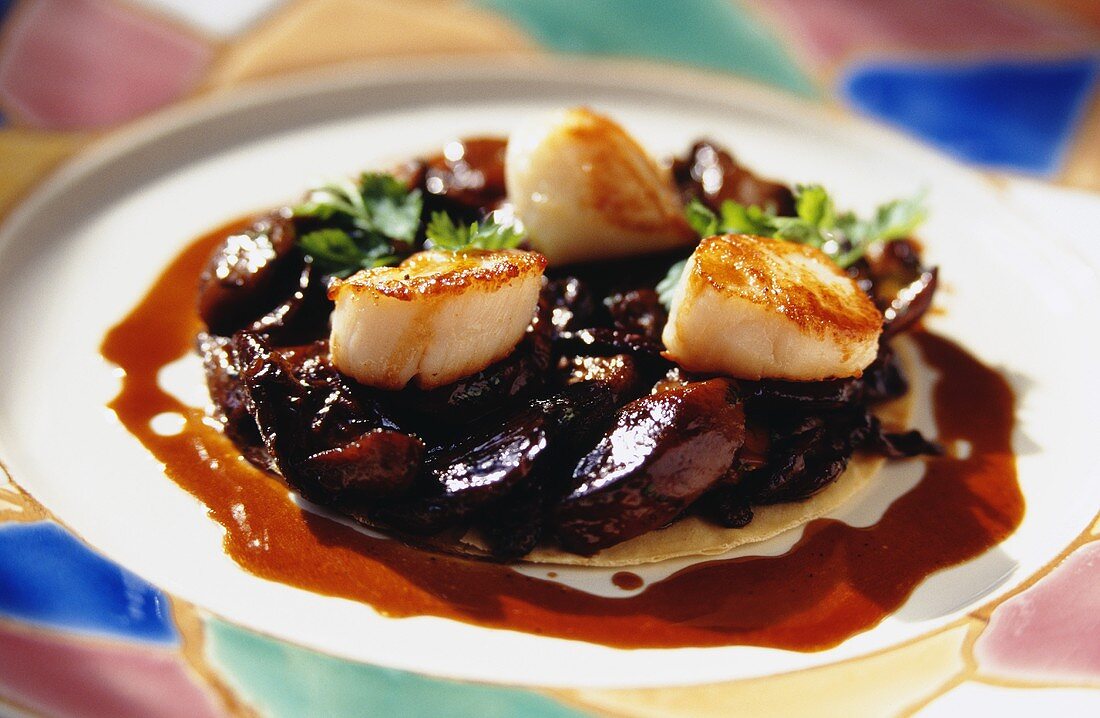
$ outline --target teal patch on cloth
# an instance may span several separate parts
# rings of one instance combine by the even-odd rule
[[[215,619],[207,621],[205,650],[210,661],[245,700],[273,718],[287,718],[305,716],[342,716],[422,718],[510,718],[517,715],[526,718],[581,718],[587,715],[538,693],[522,689],[435,679],[410,672],[351,662],[274,640]]]
[[[542,44],[554,50],[581,54],[627,56],[666,60],[734,73],[807,96],[816,96],[819,92],[771,32],[748,13],[729,0],[500,0],[475,0],[481,5],[489,8],[518,24]]]

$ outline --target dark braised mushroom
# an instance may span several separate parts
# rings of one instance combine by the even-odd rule
[[[605,383],[611,390],[617,402],[635,396],[641,388],[642,378],[632,357],[626,354],[619,354],[605,357],[576,356],[566,362],[566,384],[597,381]]]
[[[929,456],[938,456],[943,454],[943,448],[938,443],[928,440],[918,430],[912,430],[905,432],[887,432],[878,418],[873,416],[869,418],[871,426],[868,437],[862,448],[867,450],[892,459],[909,458],[922,455]]]
[[[627,405],[617,414],[612,427],[590,453],[581,458],[573,472],[573,489],[558,505],[555,515],[555,534],[567,551],[588,555],[667,524],[724,476],[744,438],[744,414],[740,405],[731,402],[728,382],[717,379],[641,398]]]
[[[422,190],[424,198],[424,217],[429,218],[432,212],[444,211],[463,222],[477,221],[500,206],[506,195],[504,180],[504,155],[507,141],[500,138],[482,137],[450,142],[440,154],[411,163],[398,172],[410,187]]]
[[[525,409],[496,426],[496,422],[451,448],[433,455],[428,465],[428,474],[422,496],[405,501],[385,502],[365,511],[369,521],[382,523],[411,533],[435,533],[467,517],[490,502],[505,499],[527,480],[550,443],[546,415],[537,409]]]
[[[743,487],[736,485],[723,485],[715,487],[703,495],[692,508],[694,513],[724,528],[741,528],[749,524],[755,517],[747,494]]]
[[[257,426],[248,408],[247,392],[235,361],[231,357],[230,338],[203,333],[197,336],[197,349],[202,358],[206,382],[214,410],[214,418],[220,422],[225,433],[252,463],[266,469],[273,468],[273,462],[264,445]]]
[[[579,456],[589,450],[596,437],[602,434],[613,416],[615,397],[606,384],[598,380],[572,384],[556,396],[538,404],[550,416],[553,429],[552,451],[533,477],[511,493],[487,506],[480,512],[474,525],[487,543],[493,557],[499,560],[514,560],[532,551],[548,529],[547,514],[568,488],[570,473]]]
[[[333,306],[327,295],[326,287],[320,273],[311,262],[305,261],[294,291],[275,307],[257,319],[248,327],[249,331],[265,335],[276,346],[306,343],[328,335],[328,322]]]
[[[563,461],[576,460],[578,443],[596,427],[603,428],[603,418],[609,416],[612,408],[611,393],[605,385],[593,383],[571,387],[550,399],[537,402],[506,417],[489,419],[470,430],[467,438],[432,455],[427,466],[427,480],[421,496],[407,501],[383,503],[366,513],[371,520],[415,533],[436,532],[490,505],[505,501],[530,484],[537,474],[544,485]]]
[[[641,288],[611,294],[603,302],[610,315],[615,328],[628,333],[640,335],[658,342],[668,319],[668,312],[661,303],[655,288]]]
[[[434,453],[428,463],[426,483],[422,495],[406,501],[386,502],[366,511],[369,519],[412,533],[435,533],[470,515],[493,500],[503,499],[523,483],[534,470],[536,463],[549,446],[549,433],[546,414],[536,408],[522,410],[500,421],[491,421],[481,424],[465,439],[445,450]]]
[[[562,332],[555,341],[555,347],[564,354],[582,354],[596,356],[608,356],[624,353],[658,359],[665,348],[659,340],[655,340],[640,334],[631,333],[616,329],[597,327],[580,329],[575,331]],[[667,362],[670,367],[672,362]]]
[[[551,328],[551,333],[554,337],[563,332],[591,326],[596,310],[596,305],[588,288],[580,279],[570,276],[554,279],[544,279],[544,285],[540,293],[540,315],[543,315]]]
[[[884,336],[889,337],[903,331],[916,323],[930,307],[938,284],[938,267],[923,271],[919,277],[898,292],[885,311]]]
[[[490,413],[507,409],[543,385],[550,362],[550,343],[542,331],[529,331],[511,354],[483,370],[447,385],[426,390],[411,385],[402,391],[395,404],[404,406],[420,416],[430,419],[430,425],[423,428],[430,433],[448,433],[450,429],[462,427]]]
[[[307,499],[321,503],[339,503],[369,495],[387,495],[406,491],[417,471],[424,450],[418,439],[401,433],[396,424],[385,415],[379,405],[366,403],[322,356],[305,351],[289,358],[272,349],[260,335],[241,331],[232,338],[232,356],[245,389],[247,407],[256,424],[269,454],[283,477]]]
[[[860,380],[863,388],[864,399],[869,403],[874,403],[896,398],[904,395],[908,392],[909,385],[904,375],[899,358],[887,340],[880,341],[879,350],[875,360],[864,372]]]
[[[493,558],[504,562],[521,558],[535,549],[546,531],[545,514],[548,501],[547,492],[537,478],[483,512],[474,525],[484,539]]]
[[[496,498],[501,498],[512,490],[530,474],[536,462],[548,448],[550,430],[546,413],[535,406],[510,417],[491,433],[461,443],[441,455],[433,457],[429,470],[444,494],[464,506],[467,511]]]
[[[772,411],[786,411],[837,408],[851,403],[861,398],[863,390],[861,380],[853,378],[809,382],[777,380],[747,381],[741,382],[741,388],[754,406],[762,406]]]
[[[298,287],[305,260],[295,245],[295,230],[288,211],[280,211],[262,217],[246,230],[229,235],[214,253],[200,276],[198,306],[200,316],[212,333],[227,336],[246,327],[287,299]]]
[[[793,193],[786,185],[762,179],[738,163],[732,154],[711,141],[701,141],[694,144],[685,157],[676,159],[673,163],[673,175],[685,201],[698,199],[715,211],[719,211],[722,203],[728,199],[747,206],[755,205],[769,209],[782,216],[794,216],[795,210]]]
[[[788,426],[772,436],[768,465],[743,477],[742,482],[752,505],[788,502],[807,498],[823,488],[837,478],[846,467],[856,447],[862,444],[869,435],[870,421],[867,413],[858,407],[824,414],[815,414],[788,419]]]
[[[412,489],[426,449],[419,439],[399,431],[377,428],[343,445],[316,453],[301,462],[298,469],[322,486],[342,503],[381,498],[401,497]]]

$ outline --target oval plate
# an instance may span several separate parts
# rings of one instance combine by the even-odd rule
[[[507,62],[377,66],[253,89],[168,112],[112,137],[52,178],[8,219],[0,234],[0,454],[21,486],[95,548],[165,589],[243,626],[348,658],[455,678],[549,686],[634,686],[688,684],[777,673],[841,660],[898,644],[935,629],[1017,585],[1056,556],[1091,522],[1100,503],[1100,480],[1080,427],[1096,427],[1097,381],[1084,309],[1098,302],[1097,278],[1053,238],[1037,236],[1003,202],[992,183],[886,130],[729,78],[620,63],[525,60],[521,66]],[[1019,395],[1019,478],[1029,506],[1022,527],[996,550],[927,579],[897,614],[830,651],[809,654],[745,647],[633,651],[478,627],[437,618],[387,619],[366,606],[262,580],[240,570],[221,550],[221,531],[104,407],[118,389],[118,374],[96,351],[105,332],[137,302],[161,268],[193,237],[230,218],[295,198],[315,178],[346,175],[421,153],[459,135],[504,133],[529,114],[582,103],[619,118],[658,157],[680,152],[699,136],[726,143],[750,168],[790,182],[819,182],[832,189],[840,206],[863,211],[882,201],[928,187],[931,218],[921,233],[946,285],[931,325],[1008,375]],[[161,379],[190,402],[206,400],[197,364],[185,362]],[[839,518],[858,522],[882,510],[883,497],[870,496]],[[569,579],[597,586],[603,575]]]

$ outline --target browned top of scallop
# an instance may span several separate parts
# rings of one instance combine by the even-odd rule
[[[501,250],[484,250],[471,249],[458,251],[425,251],[414,254],[395,267],[385,267],[363,270],[344,280],[335,280],[328,290],[329,299],[335,300],[341,293],[349,292],[360,295],[386,297],[403,301],[457,294],[473,287],[485,292],[492,292],[519,278],[541,275],[547,263],[545,256],[535,252],[509,249]]]
[[[582,165],[600,169],[586,173],[592,207],[611,225],[630,231],[646,232],[665,231],[678,232],[686,237],[693,237],[694,233],[684,218],[670,176],[649,156],[644,148],[617,123],[587,108],[569,109],[565,129],[572,138],[580,154]]]
[[[819,250],[813,247],[783,240],[750,235],[728,234],[703,239],[694,255],[692,279],[702,280],[723,295],[739,298],[783,315],[804,331],[821,336],[827,334],[860,337],[879,332],[884,318],[870,299],[847,274]]]

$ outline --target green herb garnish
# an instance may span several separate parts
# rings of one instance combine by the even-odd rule
[[[456,225],[450,216],[443,212],[434,212],[426,230],[426,236],[432,243],[433,247],[452,251],[470,248],[496,250],[516,247],[521,243],[525,235],[523,231],[514,224],[501,224],[491,218],[482,223],[474,222],[468,225]]]
[[[410,243],[415,239],[422,209],[422,197],[419,190],[410,190],[399,180],[389,174],[363,173],[357,183],[349,179],[331,181],[309,191],[304,202],[293,208],[294,218],[306,221],[315,228],[302,234],[297,241],[299,245],[326,273],[345,277],[360,269],[396,263],[399,258],[396,243]]]
[[[348,232],[334,227],[312,231],[299,237],[298,244],[326,273],[345,277],[361,269],[395,264],[399,258],[388,244],[378,243],[365,248],[355,241]]]
[[[796,217],[785,217],[756,205],[746,206],[730,200],[723,202],[717,215],[696,199],[686,208],[686,219],[701,237],[724,233],[739,233],[778,238],[810,245],[821,250],[843,269],[860,260],[870,246],[906,237],[927,218],[923,191],[910,199],[892,201],[877,208],[872,219],[860,220],[852,212],[837,213],[832,199],[820,185],[796,186],[795,195]]]
[[[658,282],[656,289],[660,303],[666,307],[666,309],[671,309],[674,291],[687,264],[687,258],[672,264],[665,277]]]
[[[400,181],[388,174],[364,173],[357,184],[349,179],[331,181],[309,191],[305,201],[293,209],[295,217],[311,217],[322,221],[333,220],[342,220],[361,230],[397,240],[412,241],[415,236],[422,206],[422,198],[419,190],[410,190]]]

